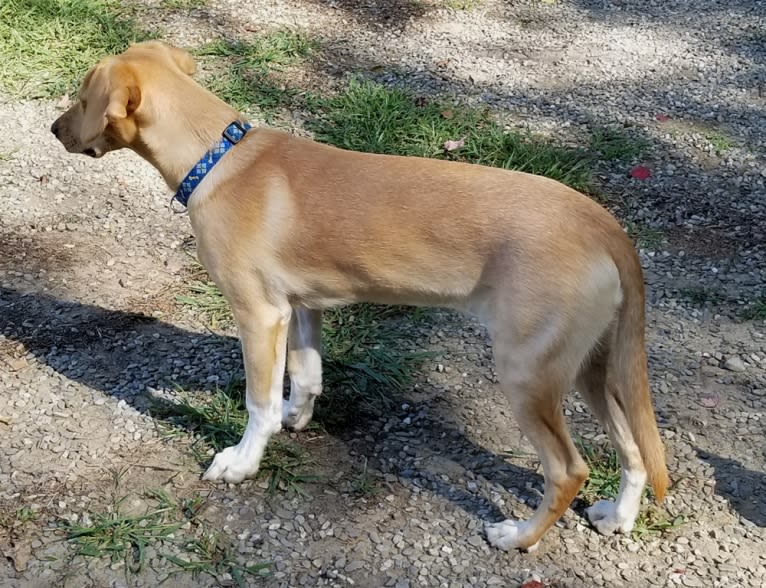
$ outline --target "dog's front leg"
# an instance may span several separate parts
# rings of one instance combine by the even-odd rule
[[[238,483],[256,473],[270,436],[281,429],[282,411],[282,390],[286,351],[286,342],[291,311],[288,305],[285,309],[262,303],[250,303],[245,307],[233,305],[234,314],[238,325],[243,354],[246,378],[246,404],[248,412],[248,422],[242,438],[236,446],[229,447],[217,454],[203,478],[212,481],[222,480],[231,483]]]
[[[323,311],[299,308],[294,308],[289,327],[287,366],[291,383],[290,400],[284,403],[282,419],[283,424],[296,430],[302,430],[312,419],[315,399],[322,391],[321,328]]]

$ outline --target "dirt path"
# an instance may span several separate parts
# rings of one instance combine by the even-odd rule
[[[453,314],[436,312],[419,321],[402,321],[402,339],[437,355],[420,367],[412,387],[387,414],[365,417],[336,433],[281,434],[308,455],[322,480],[302,486],[306,495],[266,491],[263,480],[229,488],[203,485],[189,436],[156,410],[156,399],[179,400],[178,385],[203,397],[241,374],[238,344],[230,329],[209,330],[202,318],[174,303],[191,264],[184,248],[191,238],[188,219],[167,210],[168,195],[155,171],[127,152],[94,161],[66,155],[46,129],[58,113],[54,102],[0,101],[0,387],[0,550],[7,558],[0,572],[2,586],[149,586],[228,585],[245,566],[273,562],[267,579],[244,575],[244,584],[283,586],[514,586],[535,577],[548,586],[766,586],[766,327],[764,319],[743,319],[766,294],[765,9],[755,0],[682,2],[358,2],[308,0],[259,3],[219,0],[191,10],[168,10],[151,1],[139,16],[162,28],[167,39],[191,45],[224,33],[242,37],[286,25],[321,41],[320,50],[300,74],[307,85],[333,86],[355,73],[427,95],[438,93],[495,108],[512,118],[512,125],[573,142],[603,124],[623,126],[652,147],[636,161],[601,163],[597,186],[615,211],[643,242],[642,256],[649,290],[649,343],[652,386],[674,486],[660,520],[677,522],[664,532],[649,529],[643,536],[603,538],[589,528],[579,500],[532,555],[498,552],[485,544],[483,521],[527,516],[539,500],[542,477],[496,385],[484,331]],[[162,503],[159,490],[184,514],[174,535],[183,545],[147,543],[142,572],[129,573],[124,558],[76,556],[77,544],[62,541],[66,521],[90,528],[101,512],[141,517]],[[574,431],[595,447],[604,437],[575,395],[566,404]],[[209,556],[215,573],[197,576],[162,558],[166,553],[194,562]],[[641,164],[653,172],[645,182],[627,177],[631,166]],[[206,548],[189,549],[192,539]]]

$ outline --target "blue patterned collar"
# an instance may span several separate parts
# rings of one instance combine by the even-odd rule
[[[188,173],[181,183],[174,197],[179,202],[186,207],[193,191],[224,155],[245,136],[251,125],[246,122],[234,121],[223,130],[221,139],[209,150],[205,154]]]

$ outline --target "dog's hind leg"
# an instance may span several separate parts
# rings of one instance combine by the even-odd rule
[[[248,412],[248,422],[242,438],[236,446],[229,447],[217,454],[203,478],[212,481],[222,480],[231,483],[237,483],[254,475],[257,471],[269,438],[281,429],[282,411],[282,394],[286,355],[286,342],[291,311],[290,306],[279,307],[263,302],[261,297],[255,297],[252,292],[257,292],[257,284],[244,284],[234,292],[221,288],[230,302],[238,327],[241,341],[246,378],[246,404]]]
[[[490,543],[498,548],[507,550],[516,548],[531,551],[535,549],[540,538],[561,516],[568,507],[587,477],[588,468],[578,453],[566,427],[561,401],[569,386],[569,380],[556,373],[555,365],[549,370],[537,370],[528,376],[518,377],[530,368],[508,358],[508,350],[504,349],[502,343],[496,344],[496,354],[499,375],[522,431],[529,439],[535,448],[541,460],[544,472],[545,483],[543,500],[532,517],[525,521],[507,520],[487,526],[487,536]]]
[[[591,408],[607,433],[618,454],[621,466],[621,479],[619,493],[615,501],[599,500],[587,510],[588,519],[601,534],[611,534],[616,532],[627,533],[631,531],[639,512],[642,493],[647,480],[647,475],[639,449],[632,434],[624,410],[606,379],[608,346],[591,358],[583,367],[576,381],[576,387]]]
[[[294,307],[289,327],[287,365],[291,383],[290,399],[283,403],[282,421],[285,426],[298,430],[302,429],[311,421],[315,401],[322,391],[321,327],[322,321],[322,311]]]
[[[544,290],[507,286],[495,307],[495,322],[492,326],[496,366],[501,385],[512,405],[520,427],[536,449],[542,463],[545,481],[544,496],[540,505],[530,520],[521,522],[509,520],[488,526],[487,535],[491,544],[503,549],[533,549],[546,530],[556,522],[568,507],[587,477],[588,469],[573,443],[565,423],[561,400],[571,388],[581,367],[592,353],[613,322],[621,299],[620,283],[616,268],[610,261],[598,260],[566,281],[559,276],[548,277],[549,284]]]

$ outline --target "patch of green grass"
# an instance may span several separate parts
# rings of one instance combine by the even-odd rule
[[[269,34],[257,37],[250,41],[217,40],[196,50],[195,54],[201,57],[211,57],[224,61],[225,67],[223,73],[214,73],[205,81],[209,89],[225,101],[242,111],[246,111],[254,105],[266,111],[285,105],[297,91],[277,85],[269,78],[271,73],[308,57],[316,47],[315,43],[299,33],[285,30],[280,30]],[[220,63],[216,63],[216,69],[220,69]]]
[[[27,506],[17,509],[16,514],[16,520],[23,524],[37,519],[37,514],[34,510]]]
[[[344,91],[330,98],[315,98],[310,105],[318,115],[308,124],[319,140],[347,149],[358,151],[448,159],[518,170],[550,177],[580,190],[587,190],[591,182],[591,157],[583,150],[568,148],[527,135],[507,131],[492,118],[488,110],[422,100],[404,91],[390,88],[368,81],[351,81]],[[465,145],[450,151],[445,150],[445,142],[463,140]]]
[[[358,304],[348,307],[331,309],[324,312],[323,333],[323,343],[325,354],[325,382],[328,387],[348,387],[354,396],[361,396],[362,400],[379,408],[388,408],[391,402],[390,393],[400,390],[411,381],[412,372],[416,365],[430,355],[425,353],[404,349],[401,343],[403,335],[399,323],[409,312],[408,308],[367,304]]]
[[[683,288],[679,290],[679,296],[688,300],[693,304],[697,306],[703,306],[707,303],[714,304],[720,304],[727,301],[727,296],[719,289],[700,286],[696,287]]]
[[[189,572],[195,578],[204,573],[217,577],[228,573],[237,586],[242,587],[247,585],[246,576],[251,576],[257,578],[265,576],[269,572],[270,564],[266,563],[261,563],[250,566],[240,564],[236,558],[230,540],[223,534],[209,531],[203,533],[199,536],[184,543],[184,549],[188,556],[181,557],[165,553],[161,554],[163,558],[178,566],[178,572]]]
[[[197,521],[199,514],[205,504],[205,499],[199,495],[195,495],[195,496],[184,498],[180,506],[182,512],[185,518],[190,521],[195,522]]]
[[[629,236],[631,237],[639,248],[654,250],[658,249],[662,244],[664,240],[664,236],[662,232],[656,229],[640,225],[634,222],[626,221],[625,225]]]
[[[219,451],[229,446],[236,445],[240,440],[247,421],[247,412],[243,403],[241,386],[230,385],[225,388],[217,390],[208,397],[197,399],[182,389],[177,389],[180,397],[178,402],[161,401],[155,404],[152,409],[153,413],[166,419],[174,425],[187,429],[198,437],[193,447],[197,461],[204,461],[209,450]]]
[[[586,481],[580,493],[587,502],[592,503],[600,499],[615,499],[619,493],[621,470],[619,460],[615,451],[592,445],[580,440],[577,444],[589,468],[589,477]],[[633,538],[637,539],[649,534],[660,533],[679,526],[688,520],[687,515],[672,515],[665,510],[653,504],[643,507],[636,520],[632,533]],[[647,487],[644,492],[647,496],[650,491]]]
[[[76,545],[76,555],[91,557],[109,557],[113,563],[125,561],[126,576],[141,572],[146,563],[146,548],[151,545],[157,549],[162,545],[181,545],[181,556],[161,552],[159,556],[179,568],[171,571],[171,575],[189,571],[194,578],[204,573],[217,577],[228,573],[237,585],[244,588],[246,575],[260,577],[268,573],[270,564],[262,563],[246,567],[236,559],[229,540],[225,535],[208,529],[198,515],[204,503],[204,499],[198,495],[186,498],[178,504],[163,488],[146,492],[146,497],[154,502],[155,506],[142,515],[127,515],[122,512],[122,504],[128,498],[114,499],[111,508],[105,512],[92,515],[92,520],[84,524],[66,523],[66,539]],[[114,480],[113,493],[117,492],[123,472],[113,472]]]
[[[202,8],[207,5],[207,0],[162,0],[160,5],[163,8],[171,10],[190,10]]]
[[[653,504],[649,504],[642,508],[636,520],[631,534],[634,539],[639,539],[651,534],[661,534],[669,530],[679,527],[689,521],[689,517],[685,514],[671,515],[664,509]]]
[[[615,498],[619,492],[621,471],[618,457],[614,451],[606,451],[602,448],[588,444],[581,440],[578,446],[589,469],[589,476],[581,491],[581,495],[590,502],[603,498]]]
[[[36,521],[38,517],[38,513],[29,506],[24,506],[16,508],[6,508],[7,505],[3,504],[0,508],[0,529],[9,532],[21,527],[28,523]]]
[[[730,150],[734,147],[733,141],[725,135],[719,132],[712,131],[705,134],[705,137],[719,155]]]
[[[170,505],[162,504],[143,515],[132,516],[123,514],[120,510],[121,500],[117,502],[108,512],[94,514],[91,524],[83,525],[72,523],[68,524],[66,529],[67,537],[77,548],[77,555],[92,557],[108,556],[113,563],[124,560],[127,573],[139,573],[146,562],[146,547],[159,541],[171,539],[181,526],[181,522],[170,520],[168,515],[174,510]]]
[[[590,147],[591,151],[597,154],[599,158],[604,161],[627,160],[635,158],[645,152],[649,146],[649,142],[645,139],[629,135],[622,129],[614,127],[599,127],[594,130],[592,134]]]
[[[234,324],[230,306],[214,283],[207,278],[203,271],[196,271],[197,278],[185,285],[188,293],[176,295],[176,302],[204,315],[210,323],[211,328],[218,328],[225,325]]]
[[[135,21],[125,16],[117,0],[3,0],[0,4],[0,88],[11,95],[32,98],[48,97],[74,91],[88,68],[104,55],[121,52],[131,42],[147,38],[149,34],[140,29]]]
[[[766,295],[762,295],[749,303],[741,313],[742,318],[749,320],[766,320]]]
[[[351,483],[351,487],[354,494],[359,497],[368,497],[379,493],[381,489],[375,479],[375,478],[370,475],[367,469],[367,462],[365,458],[364,466],[361,472],[352,479]]]
[[[454,10],[469,11],[476,8],[482,4],[482,0],[445,0],[445,6]]]
[[[207,397],[192,396],[180,389],[181,400],[175,403],[164,401],[155,404],[153,412],[178,427],[184,428],[197,436],[192,448],[198,461],[202,463],[209,461],[210,450],[218,452],[239,442],[246,426],[248,416],[244,403],[244,386],[233,383]],[[273,493],[279,490],[294,491],[302,494],[301,484],[315,481],[319,478],[306,469],[311,463],[300,447],[280,436],[274,436],[270,441],[261,463],[258,476],[267,478],[268,484],[268,492]]]

